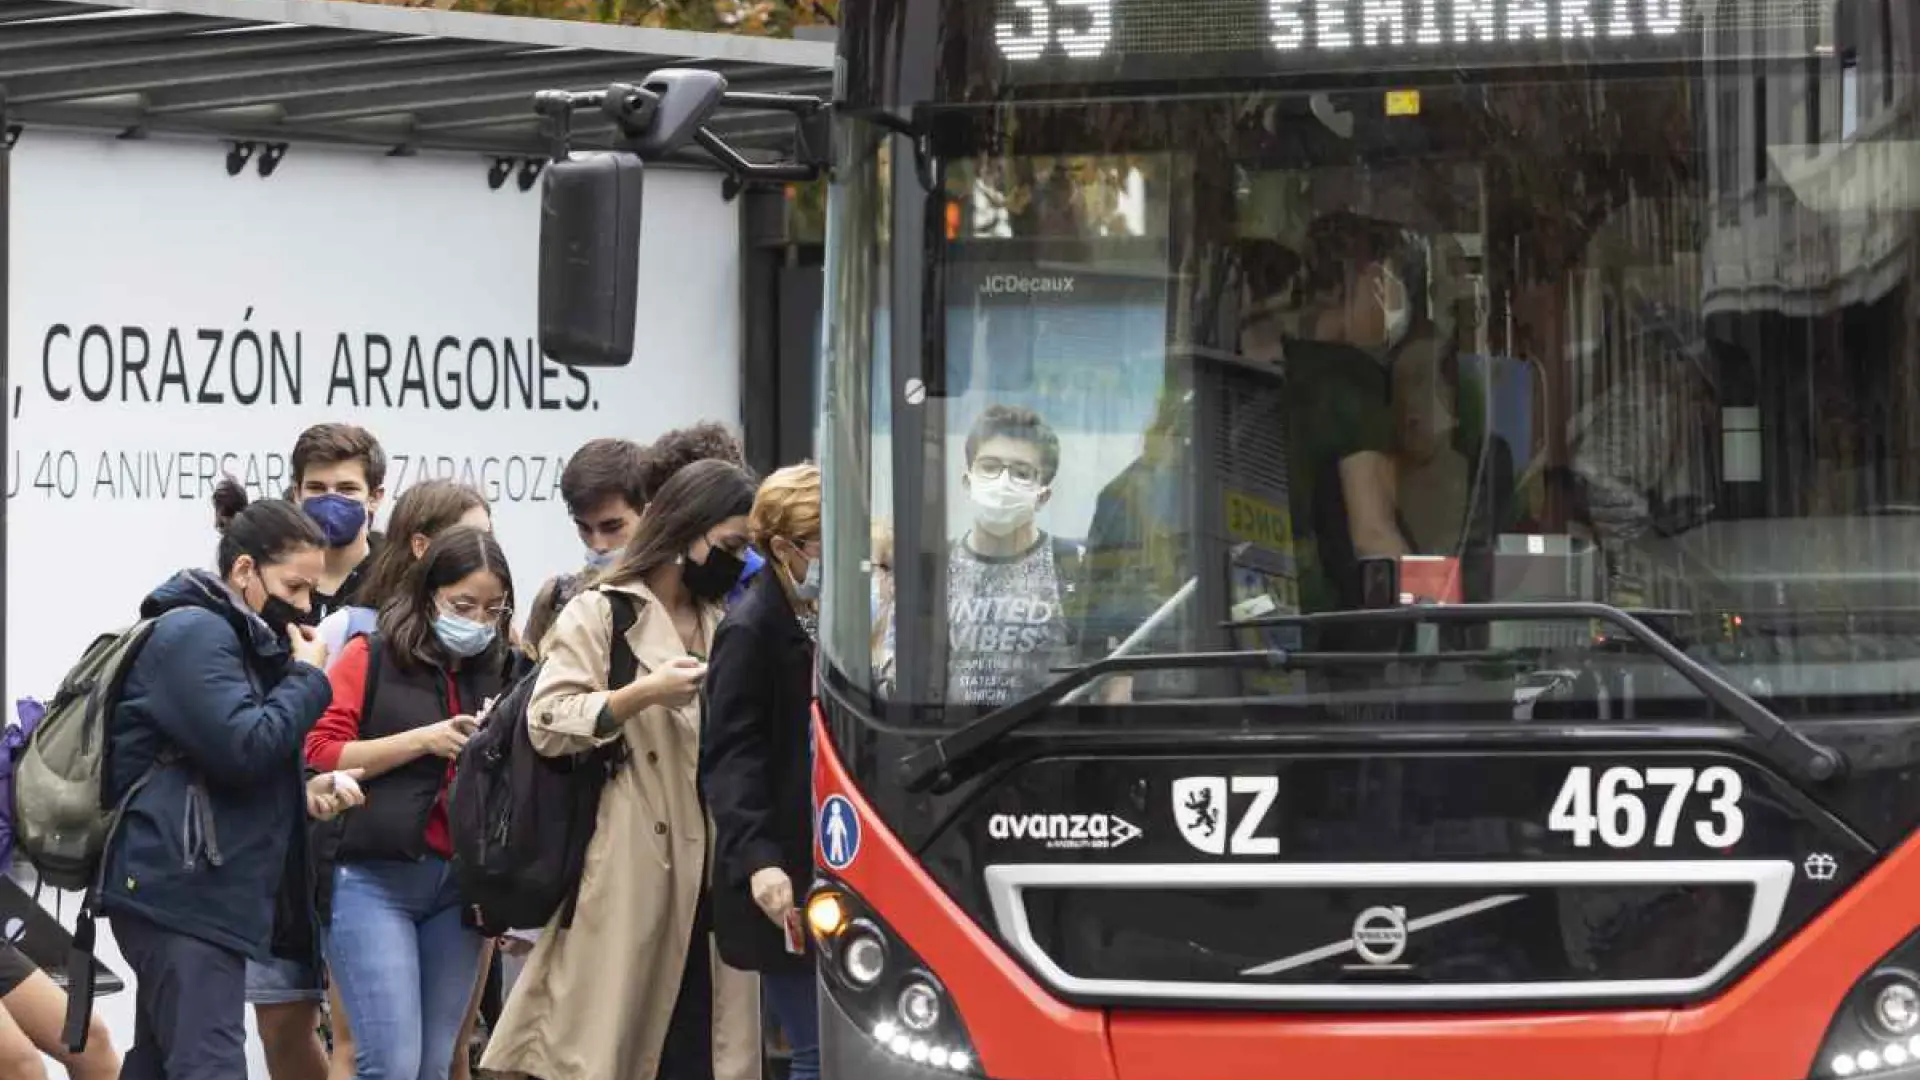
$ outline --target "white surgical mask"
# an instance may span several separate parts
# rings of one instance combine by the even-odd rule
[[[822,592],[822,582],[821,561],[817,559],[809,560],[808,568],[803,578],[795,583],[795,593],[802,601],[817,602]]]
[[[1374,285],[1375,297],[1382,307],[1386,337],[1384,347],[1390,350],[1398,346],[1405,338],[1410,329],[1412,317],[1411,306],[1404,283],[1389,269],[1382,264]]]
[[[1003,472],[999,477],[989,480],[971,477],[969,482],[971,499],[975,505],[976,526],[988,534],[1002,537],[1010,535],[1033,521],[1040,493],[1038,488],[1023,488],[1016,485],[1009,474]]]
[[[585,564],[590,571],[598,571],[603,570],[612,565],[619,553],[618,549],[602,552],[589,548],[586,553]]]
[[[1431,406],[1431,416],[1434,430],[1439,436],[1448,437],[1458,426],[1458,417],[1443,398],[1436,398]]]

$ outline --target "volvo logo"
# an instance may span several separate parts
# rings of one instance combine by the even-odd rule
[[[1519,901],[1523,895],[1510,893],[1491,896],[1409,919],[1405,906],[1370,906],[1358,914],[1347,937],[1241,970],[1243,976],[1259,978],[1274,976],[1354,954],[1363,962],[1343,965],[1349,971],[1403,971],[1412,965],[1400,963],[1412,935]]]
[[[1352,939],[1353,948],[1361,959],[1374,966],[1393,965],[1405,952],[1408,936],[1406,909],[1401,906],[1375,906],[1362,911],[1353,924]]]

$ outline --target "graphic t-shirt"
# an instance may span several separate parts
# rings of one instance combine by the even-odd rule
[[[1052,539],[1043,533],[1027,552],[1003,558],[974,553],[963,540],[950,548],[948,572],[949,640],[948,701],[999,706],[1027,695],[1058,677],[1050,670],[1069,661],[1069,632],[1064,600],[1068,585],[1063,582]]]

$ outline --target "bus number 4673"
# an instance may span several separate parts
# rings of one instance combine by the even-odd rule
[[[1652,847],[1671,848],[1684,821],[1690,824],[1701,845],[1722,850],[1736,845],[1744,833],[1744,817],[1739,805],[1742,794],[1741,774],[1724,765],[1698,770],[1686,767],[1609,767],[1599,772],[1596,784],[1594,768],[1579,765],[1570,769],[1555,799],[1547,821],[1548,830],[1569,835],[1575,848],[1591,847],[1595,836],[1608,848],[1634,848],[1647,842],[1650,825]]]

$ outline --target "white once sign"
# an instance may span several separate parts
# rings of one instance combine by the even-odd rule
[[[278,494],[288,483],[287,455],[299,430],[315,421],[352,419],[372,429],[391,456],[387,503],[422,477],[451,476],[474,481],[491,499],[523,607],[544,576],[577,565],[581,551],[558,498],[558,475],[568,453],[592,436],[646,437],[706,417],[737,425],[740,409],[737,351],[737,218],[713,175],[654,169],[648,181],[636,359],[628,369],[579,373],[542,360],[536,345],[538,190],[489,189],[483,157],[423,155],[411,158],[295,145],[268,179],[250,168],[228,177],[224,143],[115,140],[27,129],[13,154],[11,232],[7,696],[45,695],[91,637],[133,617],[140,597],[174,569],[211,563],[215,542],[209,496],[224,471],[243,480],[255,496]]]

